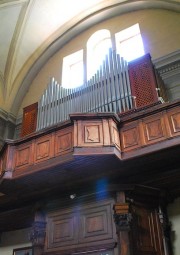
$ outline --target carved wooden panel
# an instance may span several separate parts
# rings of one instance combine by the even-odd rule
[[[169,111],[168,113],[169,121],[170,126],[172,135],[175,136],[180,135],[180,109],[178,108],[174,109],[173,111]]]
[[[141,206],[133,206],[132,209],[133,219],[132,226],[133,248],[135,254],[150,255],[148,254],[155,255],[162,255],[164,254],[163,249],[163,245],[161,228],[157,212],[153,209],[148,209],[144,208]]]
[[[100,248],[107,247],[107,243],[110,247],[114,247],[115,242],[114,237],[114,230],[112,216],[112,209],[113,205],[112,201],[106,201],[102,202],[94,203],[80,206],[65,210],[60,210],[56,212],[49,213],[47,216],[47,228],[46,245],[45,249],[50,252],[53,251],[64,251],[68,252],[86,251],[90,250],[90,247],[94,247],[94,250],[97,250],[99,246]]]
[[[25,145],[21,145],[16,148],[16,152],[15,167],[19,168],[21,167],[25,167],[29,165],[32,157],[32,144],[27,144]]]
[[[118,148],[119,150],[120,146],[120,139],[119,132],[117,126],[117,125],[111,118],[109,121],[110,132],[111,138],[111,143],[112,145],[116,145]],[[106,134],[103,135],[106,136]],[[106,132],[107,134],[107,131]]]
[[[46,160],[53,156],[54,152],[54,149],[52,135],[47,135],[43,137],[37,139],[35,143],[35,162],[38,162]]]
[[[61,155],[71,152],[73,149],[73,132],[71,127],[70,129],[62,130],[61,130],[57,132],[56,131],[55,140],[55,155],[58,156],[56,155]]]
[[[155,116],[153,117],[147,118],[143,120],[144,132],[145,136],[145,140],[147,144],[150,143],[158,142],[159,141],[165,139],[165,128],[162,116]]]
[[[157,84],[153,66],[151,60],[151,58],[149,54],[147,54],[142,57],[136,60],[129,63],[129,69],[130,83],[132,91],[133,96],[137,97],[136,98],[136,105],[137,107],[141,107],[154,103],[158,101],[158,98],[156,90]]]
[[[141,145],[140,142],[140,138],[138,124],[136,121],[134,124],[128,125],[123,128],[122,127],[121,134],[121,139],[122,149],[127,150],[135,149]]]
[[[36,129],[37,119],[38,103],[34,103],[34,104],[28,106],[23,109],[23,120],[22,124],[21,137],[23,137],[34,132]]]
[[[100,134],[99,125],[94,125],[90,124],[92,125],[86,125],[85,128],[85,143],[100,143]]]
[[[79,241],[82,243],[86,243],[95,240],[97,241],[102,240],[113,238],[112,224],[111,219],[111,208],[110,204],[108,205],[99,205],[99,207],[96,207],[88,208],[82,212],[80,219],[80,228],[81,230],[79,234]]]
[[[48,225],[47,244],[48,248],[63,247],[68,245],[72,245],[77,243],[78,241],[77,237],[78,233],[77,222],[77,217],[70,212],[64,212],[64,213],[57,215],[55,215],[48,217],[47,227]]]
[[[118,128],[113,127],[113,135],[115,146],[116,144],[119,148],[120,146],[120,142],[119,133],[117,129]]]
[[[78,121],[78,145],[81,146],[89,147],[98,146],[102,146],[103,144],[103,131],[102,122],[100,121]]]

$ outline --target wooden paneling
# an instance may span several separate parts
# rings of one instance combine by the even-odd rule
[[[122,149],[125,150],[134,149],[140,146],[140,133],[138,125],[138,122],[134,122],[130,124],[125,126],[122,128],[120,133],[121,135],[121,139]]]
[[[97,205],[97,207],[91,208],[86,208],[88,209],[82,211],[80,218],[80,229],[83,231],[80,231],[79,236],[79,242],[84,243],[91,242],[96,240],[97,241],[101,240],[110,239],[113,237],[112,232],[111,212],[111,208],[110,205]]]
[[[21,137],[23,137],[34,132],[35,132],[36,128],[37,117],[38,107],[38,103],[34,103],[34,104],[28,106],[23,109],[23,120],[22,124]]]
[[[120,130],[121,144],[122,150],[124,151],[128,151],[153,144],[161,142],[173,137],[180,135],[180,110],[179,108],[177,109],[172,111],[159,113],[143,118],[140,119],[136,121],[125,124],[123,126]]]
[[[161,149],[161,142],[164,149],[177,144],[180,134],[180,109],[176,103],[176,107],[160,106],[157,111],[151,112],[148,108],[148,114],[138,113],[134,118],[128,117],[124,122],[123,117],[121,122],[111,116],[91,114],[74,116],[74,123],[67,126],[49,130],[45,133],[37,134],[31,137],[25,138],[16,142],[12,142],[8,145],[7,154],[8,159],[6,168],[4,167],[1,160],[1,171],[8,170],[7,174],[18,176],[18,174],[24,174],[27,168],[27,174],[34,169],[38,171],[38,164],[61,156],[61,161],[54,161],[56,165],[70,158],[67,157],[72,156],[75,147],[75,155],[81,156],[94,154],[105,155],[109,153],[117,153],[119,160],[127,160],[132,157],[138,156],[150,152],[152,147],[147,147],[153,145],[155,151]],[[22,168],[24,172],[17,172]]]
[[[34,159],[35,163],[46,160],[50,158],[54,155],[54,151],[53,136],[51,135],[47,135],[40,138],[36,139],[35,144],[35,148]]]
[[[158,215],[155,209],[148,209],[144,207],[140,206],[132,206],[133,223],[132,224],[133,246],[134,254],[143,255],[150,255],[148,254],[155,255],[163,255],[164,253],[163,248],[163,244],[162,233],[160,223],[158,216]]]
[[[73,128],[72,127],[59,130],[55,132],[49,133],[51,134],[41,136],[35,139],[33,139],[29,142],[23,143],[15,147],[14,166],[14,167],[17,172],[15,172],[17,177],[18,173],[18,170],[24,169],[30,167],[30,165],[35,165],[37,164],[53,158],[56,157],[62,156],[69,153],[72,153],[73,149]],[[22,174],[22,171],[19,173]]]
[[[32,163],[33,152],[32,149],[32,145],[31,143],[27,143],[27,144],[19,146],[16,148],[15,165],[15,167],[19,168],[22,167],[26,167]]]
[[[176,136],[180,135],[180,109],[178,108],[176,108],[172,110],[167,112],[169,121],[170,128],[172,135],[172,136]]]
[[[78,136],[80,141],[82,145],[87,147],[90,146],[102,146],[103,144],[103,133],[102,122],[100,121],[83,121],[85,122],[80,122],[79,124],[81,123],[81,129],[77,130],[82,132],[82,136]]]
[[[145,139],[146,144],[149,144],[154,142],[155,141],[157,142],[162,140],[165,139],[166,134],[165,131],[165,127],[163,119],[164,118],[160,115],[154,115],[156,116],[149,117],[143,120],[144,133]]]
[[[78,233],[78,227],[77,220],[76,216],[71,213],[67,212],[61,214],[48,217],[48,245],[47,243],[48,248],[63,247],[68,245],[68,246],[72,245],[77,244],[78,241],[77,237]]]
[[[110,136],[111,138],[111,145],[115,145],[119,150],[120,148],[120,142],[119,131],[117,126],[117,122],[116,124],[111,118],[109,121]],[[105,138],[107,134],[107,131],[104,136]]]
[[[74,136],[75,146],[82,147],[94,147],[107,146],[114,145],[120,148],[120,143],[119,132],[117,127],[117,123],[112,119],[108,119],[104,118],[105,119],[95,120],[79,120],[75,123],[74,130]]]
[[[56,156],[65,154],[71,152],[73,149],[73,130],[72,128],[68,128],[68,129],[57,131],[55,135],[55,154]]]
[[[46,251],[50,252],[53,251],[65,251],[82,250],[86,251],[90,249],[90,247],[102,247],[100,248],[107,247],[107,244],[112,247],[113,247],[115,243],[114,236],[114,230],[112,217],[112,213],[113,201],[107,201],[85,205],[78,206],[68,210],[61,210],[51,213],[47,214],[47,228],[46,247]]]

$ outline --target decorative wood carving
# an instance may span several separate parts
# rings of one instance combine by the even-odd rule
[[[23,137],[34,132],[36,130],[37,118],[38,107],[38,103],[37,102],[33,104],[28,106],[23,109],[23,120],[22,124],[21,137]]]
[[[132,149],[136,148],[140,146],[140,140],[138,127],[138,123],[135,122],[135,123],[128,125],[121,129],[121,139],[122,149],[126,150],[131,149]]]
[[[57,132],[56,131],[55,140],[55,154],[56,156],[65,154],[71,152],[73,149],[73,131],[71,127],[70,129],[62,130],[61,130]]]
[[[31,144],[28,145],[20,146],[16,149],[16,160],[15,167],[24,167],[30,164],[31,154],[32,156],[32,151],[31,147],[32,148]]]
[[[117,126],[117,124],[114,120],[110,119],[109,121],[109,125],[108,129],[110,129],[111,143],[111,145],[115,145],[119,150],[120,148],[120,141],[119,132]],[[107,131],[106,132],[104,136],[105,138],[107,135]]]
[[[35,162],[38,162],[46,160],[53,156],[54,148],[52,140],[52,136],[50,135],[48,135],[37,139],[35,143]]]
[[[120,139],[117,124],[119,120],[114,118],[114,114],[112,117],[112,113],[109,117],[109,115],[98,114],[90,115],[89,121],[88,118],[88,113],[87,115],[84,119],[84,115],[80,115],[78,120],[78,118],[77,117],[74,121],[74,146],[77,147],[94,147],[92,148],[99,147],[97,148],[104,146],[114,146],[118,147],[119,150],[120,148]]]
[[[50,145],[49,143],[51,142],[48,140],[40,142],[37,144],[37,146],[36,151],[37,149],[36,158],[37,160],[47,157],[49,157]]]
[[[97,146],[102,146],[103,144],[103,138],[104,136],[102,122],[101,120],[96,120],[88,121],[84,120],[86,121],[78,121],[77,132],[78,132],[77,137],[78,135],[78,146],[90,147]]]
[[[97,203],[96,207],[88,208],[84,210],[81,212],[80,221],[80,229],[83,231],[80,231],[79,236],[79,240],[81,243],[85,243],[94,241],[107,240],[113,238],[112,224],[111,217],[111,205],[98,205]]]
[[[136,107],[142,107],[147,105],[152,104],[158,101],[158,98],[156,89],[157,85],[156,78],[153,66],[151,60],[151,55],[150,57],[149,53],[138,59],[129,63],[129,70],[130,82],[133,96],[135,96],[136,100]]]
[[[79,147],[74,155],[84,156],[90,154],[97,154],[102,155],[108,153],[117,153],[119,155],[119,160],[127,160],[132,157],[140,156],[149,151],[148,145],[153,145],[155,150],[160,150],[159,140],[164,149],[177,144],[180,134],[180,109],[176,102],[175,106],[167,104],[164,106],[159,105],[155,111],[151,112],[149,108],[147,114],[143,113],[133,114],[134,118],[123,116],[121,125],[117,126],[118,121],[110,117],[96,115],[94,120],[94,115],[89,117],[88,115],[78,119],[78,115],[74,121],[74,125],[69,123],[68,126],[52,129],[48,130],[44,133],[38,133],[20,140],[7,142],[6,154],[7,160],[3,160],[3,152],[1,155],[0,171],[6,170],[4,177],[8,178],[15,177],[26,174],[26,168],[28,174],[33,171],[38,171],[39,164],[47,160],[53,160],[48,162],[56,165],[62,162],[69,159],[68,155],[64,158],[62,157],[68,154],[72,156],[75,147]],[[54,157],[61,157],[61,160],[55,160]],[[5,163],[5,167],[1,166]]]
[[[147,118],[143,120],[144,129],[144,133],[146,141],[146,143],[155,142],[159,141],[163,139],[165,139],[165,128],[162,116],[155,116],[153,117]]]
[[[85,132],[84,130],[85,136],[85,143],[100,143],[100,136],[99,125],[86,125],[85,128]]]
[[[119,133],[117,128],[113,127],[113,139],[114,137],[113,141],[114,139],[114,144],[118,146],[120,149],[120,142]]]
[[[180,130],[180,113],[175,113],[177,114],[173,114],[171,117],[174,130],[174,132],[179,132]]]
[[[120,231],[126,231],[130,230],[130,223],[132,219],[132,217],[130,213],[129,212],[129,204],[125,203],[118,203],[114,205],[114,219],[117,229],[118,233]]]
[[[154,121],[147,123],[146,124],[146,131],[148,140],[151,140],[155,139],[160,138],[163,136],[163,132],[162,127],[160,120],[154,120]]]
[[[114,239],[114,234],[112,222],[112,216],[111,212],[112,208],[112,201],[105,201],[95,204],[93,203],[88,205],[84,205],[75,210],[62,210],[48,214],[47,219],[47,225],[46,250],[47,252],[56,251],[72,251],[70,252],[81,250],[85,251],[90,249],[90,247],[97,247],[97,250],[99,246],[102,248],[107,247],[107,243],[113,247],[115,242]]]
[[[47,221],[48,227],[47,238],[48,238],[47,242],[48,249],[58,247],[64,247],[68,245],[78,244],[77,243],[77,238],[78,232],[77,219],[75,215],[71,215],[73,214],[66,212],[68,213],[64,213],[57,215],[48,217],[48,223]]]
[[[163,255],[164,253],[162,234],[159,220],[158,215],[155,209],[148,209],[144,207],[140,206],[137,206],[133,205],[132,208],[133,221],[132,222],[133,247],[134,253],[137,254],[142,254],[146,255],[150,254],[155,255]]]
[[[177,135],[179,135],[180,131],[180,111],[179,109],[175,109],[174,111],[168,113],[169,117],[170,125],[172,133],[172,134],[176,136]]]

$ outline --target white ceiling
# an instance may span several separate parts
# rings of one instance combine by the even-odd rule
[[[82,31],[93,23],[118,14],[136,9],[148,8],[153,7],[180,10],[180,0],[174,1],[161,1],[163,0],[147,1],[105,0],[17,0],[0,0],[0,107],[16,114],[18,107],[34,76],[47,59],[53,54],[68,40],[80,31]]]

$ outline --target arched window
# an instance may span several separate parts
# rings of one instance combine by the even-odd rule
[[[84,74],[83,65],[83,50],[80,50],[63,58],[63,62],[62,77],[62,86],[66,88],[71,88],[83,85]]]
[[[116,49],[120,56],[125,58],[128,61],[130,61],[142,56],[143,54],[144,56],[144,49],[143,42],[140,31],[139,24],[136,24],[115,34],[116,45]]]
[[[112,46],[111,37],[109,30],[103,29],[98,31],[97,31],[91,36],[87,42],[87,79],[90,79],[96,72],[98,70],[104,59],[106,54],[108,53],[109,48],[113,47]]]

